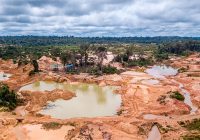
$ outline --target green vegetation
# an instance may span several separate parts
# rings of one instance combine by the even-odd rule
[[[189,132],[189,134],[182,136],[182,139],[185,140],[199,140],[200,138],[199,131],[200,133],[200,120],[199,118],[195,118],[197,119],[194,119],[190,121],[189,120],[185,121],[179,121],[178,124],[183,127],[187,129]]]
[[[111,74],[120,73],[119,69],[118,71],[117,68],[113,67],[109,65],[108,66],[104,66],[102,67],[102,71],[99,70],[99,67],[90,67],[90,68],[86,70],[86,72],[92,75],[98,75],[107,74]]]
[[[179,37],[175,36],[169,37],[160,37],[162,36],[154,37],[81,37],[65,36],[61,37],[55,36],[1,36],[0,39],[0,44],[5,44],[21,46],[28,46],[26,47],[35,46],[71,46],[84,43],[86,42],[92,44],[99,44],[124,43],[158,43],[156,44],[171,42],[185,41],[192,40],[200,40],[200,38],[198,37]]]
[[[191,40],[189,41],[183,41],[173,42],[167,43],[163,45],[158,47],[158,53],[161,54],[165,54],[165,53],[169,54],[173,54],[186,56],[190,54],[192,53],[190,52],[200,51],[200,41],[195,41]]]
[[[169,54],[168,53],[164,53],[159,51],[160,52],[156,52],[155,51],[154,56],[157,61],[161,61],[169,59]]]
[[[178,69],[178,72],[181,73],[187,72],[188,69],[183,67],[182,67]]]
[[[107,66],[103,66],[102,70],[103,74],[114,74],[119,72],[116,67],[113,67],[109,65]]]
[[[114,61],[122,63],[124,67],[132,67],[136,66],[143,67],[143,66],[145,67],[151,65],[155,64],[154,63],[152,55],[152,52],[156,49],[153,46],[149,47],[150,46],[143,46],[145,47],[139,46],[141,47],[135,46],[130,46],[123,49],[126,49],[115,57]]]
[[[47,130],[54,129],[52,130],[58,129],[62,127],[62,125],[56,122],[50,122],[42,124],[42,128]]]
[[[185,140],[200,140],[200,135],[194,135],[196,134],[193,135],[192,134],[183,136],[182,135],[182,139]]]
[[[165,106],[166,102],[165,99],[168,97],[164,95],[161,95],[157,100],[160,104],[164,104]]]
[[[143,67],[141,66],[145,66],[145,67],[153,64],[153,62],[151,58],[146,59],[144,58],[140,58],[136,60],[130,60],[126,63],[128,63],[128,67],[138,66]]]
[[[200,119],[193,119],[192,121],[188,121],[184,122],[180,121],[182,122],[178,122],[180,126],[181,125],[183,127],[184,127],[189,130],[191,131],[194,130],[200,131]]]
[[[176,99],[180,101],[184,101],[185,97],[184,99],[184,96],[177,91],[172,92],[170,93],[170,97]]]
[[[12,110],[16,108],[16,107],[20,102],[20,100],[18,96],[13,90],[11,91],[10,91],[8,86],[4,84],[0,84],[0,107],[6,107],[10,110]]]
[[[92,75],[101,75],[103,73],[100,72],[98,67],[92,67],[86,71],[88,72],[88,73]]]
[[[73,69],[67,70],[66,73],[73,73],[88,72],[92,74],[110,74],[118,72],[115,67],[103,67],[103,60],[106,59],[106,55],[107,51],[112,52],[115,56],[113,62],[117,62],[121,63],[125,67],[133,67],[137,66],[141,67],[145,67],[170,58],[170,56],[182,55],[186,56],[196,51],[200,51],[200,38],[192,38],[170,37],[127,37],[117,38],[113,37],[92,38],[88,37],[84,38],[74,37],[64,37],[48,36],[44,37],[34,36],[9,36],[5,37],[1,36],[0,39],[0,58],[5,59],[13,59],[13,62],[18,64],[18,66],[22,66],[31,63],[35,69],[29,73],[30,76],[34,74],[39,71],[37,60],[44,56],[50,57],[54,60],[60,59],[65,67],[66,64],[73,64]],[[183,69],[178,70],[181,72],[186,71]]]
[[[162,124],[157,123],[156,124],[162,134],[164,133],[168,133],[169,131],[173,131],[175,129],[171,127],[173,126],[168,125],[164,126],[160,125]]]
[[[39,66],[37,60],[32,60],[32,64],[34,68],[34,72],[39,72]]]

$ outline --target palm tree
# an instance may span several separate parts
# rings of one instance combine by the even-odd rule
[[[88,44],[81,44],[80,47],[81,61],[81,65],[82,63],[82,59],[84,56],[84,66],[87,66],[88,60],[88,53],[90,45]]]
[[[38,63],[36,59],[33,59],[32,62],[33,68],[34,66],[34,72],[39,72],[39,67]]]
[[[65,66],[66,63],[70,63],[68,62],[72,60],[72,56],[71,52],[67,51],[66,51],[61,53],[60,58],[61,60],[63,65]]]
[[[83,64],[83,61],[84,53],[81,49],[79,50],[80,56],[80,62],[79,63],[82,68]]]
[[[127,49],[125,53],[129,61],[130,57],[131,55],[132,57],[134,50],[134,48],[132,46],[128,48]]]
[[[104,47],[98,47],[97,51],[98,61],[99,68],[102,73],[103,62],[104,58],[108,58],[106,56],[107,49]]]

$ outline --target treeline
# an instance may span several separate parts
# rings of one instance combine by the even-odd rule
[[[48,55],[50,50],[54,47],[43,46],[45,47],[29,47],[13,46],[7,46],[5,47],[0,47],[0,58],[5,59],[5,60],[8,59],[14,59],[14,60],[18,59],[22,59],[22,60],[28,56],[37,56],[35,57],[39,58],[44,55]]]
[[[199,52],[200,50],[200,41],[179,41],[177,42],[173,42],[162,45],[161,44],[158,48],[158,53],[160,54],[163,53],[161,54],[165,53],[170,54],[182,55],[186,55],[191,52]]]
[[[81,37],[65,36],[61,37],[57,36],[0,36],[0,44],[22,46],[59,46],[72,45],[76,45],[86,43],[93,44],[97,43],[98,44],[119,43],[157,43],[157,44],[170,42],[183,41],[196,40],[200,40],[200,37],[179,37],[175,36],[167,37],[159,37],[161,36],[155,37]]]

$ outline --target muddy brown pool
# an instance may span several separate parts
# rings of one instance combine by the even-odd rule
[[[121,97],[119,94],[115,94],[114,91],[118,87],[110,86],[101,87],[95,84],[91,84],[79,83],[75,84],[61,83],[42,81],[40,81],[23,87],[19,90],[43,91],[47,90],[50,91],[55,89],[59,89],[71,91],[75,93],[77,97],[71,98],[73,99],[67,100],[59,99],[53,102],[48,102],[48,105],[42,109],[39,113],[46,115],[50,115],[52,118],[65,119],[69,118],[86,117],[94,117],[111,116],[116,115],[117,111],[120,107],[121,103]]]

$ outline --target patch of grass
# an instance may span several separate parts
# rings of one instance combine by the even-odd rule
[[[171,98],[172,98],[176,99],[180,101],[184,101],[185,97],[184,99],[184,96],[177,91],[173,91],[175,92],[171,92],[170,97]]]
[[[165,105],[166,104],[165,100],[167,96],[163,95],[161,95],[157,100],[160,104],[164,104]]]
[[[116,67],[113,67],[109,65],[110,66],[105,66],[102,68],[102,72],[105,74],[113,74],[118,73],[118,71]]]
[[[42,128],[46,130],[47,130],[54,129],[52,130],[58,129],[62,127],[62,125],[56,122],[48,122],[50,123],[46,123],[42,124]]]
[[[139,128],[138,133],[141,135],[145,135],[146,133],[146,131],[142,126],[138,126],[138,130]]]
[[[75,126],[74,127],[77,125],[76,122],[67,122],[65,125]]]
[[[200,140],[200,135],[186,135],[181,137],[183,138],[181,139],[186,140]]]
[[[188,121],[179,123],[180,126],[181,124],[181,126],[186,128],[187,129],[191,131],[192,130],[196,130],[200,131],[200,119],[194,119],[190,122]]]
[[[173,127],[169,125],[165,126],[163,126],[159,124],[156,126],[158,126],[160,131],[162,132],[160,133],[168,133],[170,131],[174,131],[174,128]]]
[[[187,72],[188,69],[183,67],[182,67],[178,69],[178,72],[181,73]]]

